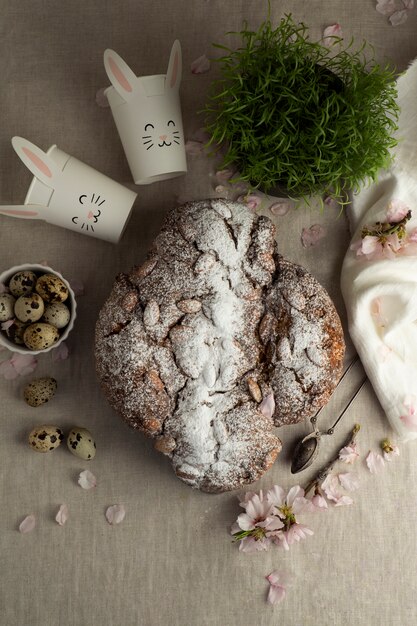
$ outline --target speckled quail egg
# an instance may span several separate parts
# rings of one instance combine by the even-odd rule
[[[37,279],[36,274],[31,271],[27,270],[18,272],[11,277],[9,284],[9,289],[13,296],[18,297],[30,293],[34,290]]]
[[[24,344],[23,338],[24,332],[28,325],[27,323],[22,322],[19,320],[15,319],[13,324],[9,327],[5,331],[8,338],[16,344],[20,345]]]
[[[53,274],[44,274],[38,278],[35,288],[36,292],[47,302],[64,302],[68,297],[69,293],[66,284],[57,276]]]
[[[29,434],[29,444],[31,448],[39,452],[43,453],[51,451],[57,448],[65,437],[61,429],[53,425],[42,425],[34,428]]]
[[[48,402],[55,394],[57,387],[57,381],[53,378],[49,377],[33,379],[24,389],[23,393],[24,399],[29,406],[36,407]]]
[[[4,322],[14,318],[15,313],[14,312],[15,298],[9,293],[2,293],[0,296],[0,322]]]
[[[38,323],[31,324],[25,329],[23,337],[24,343],[30,350],[45,350],[54,344],[59,338],[59,333],[56,327],[46,323],[36,322]]]
[[[15,316],[22,322],[27,323],[31,323],[35,322],[41,318],[44,312],[44,303],[41,297],[36,293],[31,293],[31,294],[20,296],[16,301],[14,307]]]
[[[67,446],[71,453],[80,458],[85,460],[89,460],[93,459],[96,453],[96,445],[91,433],[87,429],[80,427],[73,427],[70,431],[67,438]]]
[[[46,307],[43,316],[43,320],[59,329],[64,328],[69,323],[70,319],[70,312],[68,308],[64,303],[60,302],[53,302]]]

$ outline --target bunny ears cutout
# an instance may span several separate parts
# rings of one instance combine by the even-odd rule
[[[16,136],[12,138],[12,145],[19,157],[32,173],[35,177],[49,187],[54,188],[57,180],[61,176],[61,171],[57,165],[48,154],[29,141],[21,137]]]
[[[136,76],[124,60],[113,50],[107,49],[104,53],[104,64],[107,75],[113,86],[122,98],[127,101],[138,94],[147,97],[140,78]],[[175,90],[178,91],[182,75],[182,63],[181,46],[179,40],[175,40],[171,50],[165,82],[165,91]]]

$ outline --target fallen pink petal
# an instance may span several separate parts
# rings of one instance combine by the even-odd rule
[[[380,472],[384,468],[385,464],[384,459],[381,454],[370,451],[365,459],[367,466],[369,470],[372,474],[376,474]]]
[[[272,418],[273,415],[275,411],[275,403],[274,394],[270,393],[263,399],[259,406],[259,409],[262,414],[266,417]]]
[[[98,90],[95,97],[96,104],[101,108],[107,108],[110,106],[108,100],[107,96],[105,94],[107,87],[105,87]]]
[[[396,4],[395,0],[377,0],[376,10],[383,15],[387,15],[388,16],[392,14],[396,11]]]
[[[200,156],[203,154],[204,150],[204,145],[203,143],[198,141],[188,140],[185,144],[185,152],[191,156]]]
[[[30,514],[23,519],[19,526],[19,532],[23,534],[29,533],[29,532],[33,531],[36,525],[36,520],[34,515]]]
[[[250,194],[248,195],[243,195],[238,198],[238,201],[243,203],[247,205],[249,209],[253,210],[254,211],[259,207],[262,201],[261,197],[255,194]]]
[[[358,448],[355,442],[353,444],[344,447],[340,450],[339,455],[339,459],[343,462],[347,464],[352,464],[356,461],[359,456]]]
[[[72,279],[69,281],[71,287],[73,291],[75,296],[80,296],[84,295],[84,286],[83,282],[77,279]]]
[[[327,232],[325,228],[319,224],[315,224],[308,228],[303,228],[302,230],[301,239],[303,247],[308,248],[316,245],[322,238],[326,236]]]
[[[341,498],[342,494],[339,488],[339,481],[337,476],[333,474],[329,474],[322,483],[321,487],[325,494],[328,499],[332,501],[337,502]]]
[[[16,353],[9,359],[0,363],[0,374],[7,380],[12,380],[20,376],[24,376],[33,372],[37,365],[38,361],[33,355]]]
[[[68,519],[69,515],[68,508],[66,504],[62,504],[59,509],[56,515],[55,520],[60,526],[64,525]]]
[[[331,46],[338,42],[339,39],[343,38],[342,30],[340,24],[336,23],[329,26],[324,29],[323,34],[323,44],[326,46]]]
[[[353,499],[346,495],[342,495],[336,500],[334,505],[335,507],[342,506],[346,506],[354,504],[353,503]]]
[[[394,199],[389,204],[386,218],[388,222],[400,222],[407,214],[410,209],[405,203],[399,200]]]
[[[97,483],[97,479],[96,478],[92,472],[88,470],[85,470],[79,474],[78,483],[83,489],[88,490],[96,487]]]
[[[51,357],[53,362],[56,362],[67,359],[69,355],[69,350],[67,344],[63,342],[57,346],[52,352],[52,357]]]
[[[210,61],[205,54],[203,55],[202,55],[196,59],[191,63],[191,72],[196,75],[196,74],[200,74],[207,73],[210,69],[210,65],[211,67]]]
[[[226,183],[233,177],[234,173],[234,171],[230,169],[222,169],[224,170],[217,171],[215,175],[216,178],[218,182],[222,184]]]
[[[413,396],[407,396],[404,400],[403,404],[406,410],[406,414],[400,416],[400,419],[403,423],[409,430],[413,432],[417,432],[417,398]]]
[[[341,486],[348,491],[354,491],[359,489],[359,480],[357,475],[348,471],[347,473],[342,473],[338,474],[338,476]]]
[[[271,604],[276,604],[282,601],[285,597],[287,589],[290,585],[290,579],[289,574],[275,570],[265,577],[269,582],[270,586],[268,593],[267,601]]]
[[[122,505],[113,505],[108,507],[105,514],[108,523],[112,525],[121,523],[124,520],[126,513],[125,507]]]
[[[322,495],[318,494],[317,494],[315,495],[314,495],[311,501],[313,505],[313,510],[323,510],[328,509],[328,504],[326,500]]]
[[[407,21],[408,17],[408,13],[407,9],[403,9],[395,12],[389,17],[389,20],[392,26],[397,26],[401,25]]]
[[[282,216],[286,215],[292,206],[293,205],[289,202],[284,201],[280,201],[272,204],[269,208],[272,214],[278,216]]]
[[[16,320],[12,319],[1,323],[1,328],[2,330],[6,330],[10,328],[16,322],[14,321]]]

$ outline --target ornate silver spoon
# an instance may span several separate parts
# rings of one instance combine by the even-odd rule
[[[293,458],[291,466],[291,473],[295,474],[302,471],[310,466],[318,456],[321,438],[323,435],[332,435],[337,425],[349,408],[363,387],[367,379],[365,378],[355,393],[332,426],[326,431],[322,432],[317,429],[316,424],[319,416],[324,407],[317,412],[310,420],[314,429],[312,433],[299,440],[295,447],[293,454]],[[339,382],[340,383],[357,361],[357,356],[345,371]]]

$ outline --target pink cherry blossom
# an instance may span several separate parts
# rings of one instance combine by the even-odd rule
[[[385,463],[384,459],[381,454],[374,452],[370,450],[365,460],[368,467],[369,471],[373,474],[379,473],[384,467]]]
[[[107,520],[110,525],[120,524],[125,518],[126,512],[124,505],[113,505],[108,507],[105,514]]]
[[[408,13],[407,9],[403,9],[395,12],[389,17],[389,20],[392,26],[397,26],[401,25],[407,21],[408,17]]]
[[[397,252],[401,249],[404,244],[399,239],[397,234],[394,233],[385,237],[383,242],[381,242],[379,237],[374,235],[367,235],[358,242],[353,243],[349,249],[356,250],[357,256],[361,257],[362,256],[369,260],[376,260],[386,258],[391,259],[395,258]]]
[[[359,487],[359,480],[357,474],[350,472],[345,473],[339,473],[338,478],[341,485],[345,490],[350,491],[356,491]]]
[[[211,67],[210,61],[205,54],[203,54],[192,62],[191,65],[191,71],[194,75],[198,74],[207,73],[210,69],[210,65]]]
[[[68,511],[68,507],[66,504],[62,504],[59,509],[56,515],[55,520],[60,526],[64,525],[68,519],[69,515]]]
[[[322,238],[326,236],[327,232],[326,228],[318,224],[314,224],[309,228],[303,228],[302,231],[301,238],[302,244],[304,248],[315,246]]]
[[[288,574],[283,572],[279,572],[278,570],[273,570],[266,578],[270,584],[267,601],[271,604],[276,604],[282,601],[286,595],[287,587],[290,586],[290,578]]]
[[[275,403],[274,394],[270,393],[263,399],[259,406],[259,411],[266,417],[270,418],[274,415],[275,409]]]
[[[403,423],[409,430],[413,432],[417,432],[417,397],[413,396],[407,396],[404,401],[403,404],[406,410],[405,414],[400,416],[400,419]]]
[[[38,361],[33,355],[16,353],[10,359],[3,361],[0,365],[0,374],[7,380],[12,380],[20,376],[24,376],[33,372],[37,365]]]
[[[236,540],[240,540],[239,550],[243,552],[251,552],[268,549],[271,544],[271,539],[283,526],[282,521],[277,517],[273,515],[273,507],[261,490],[259,494],[255,494],[246,497],[246,500],[239,502],[245,509],[245,513],[240,514],[232,527],[231,532]]]
[[[352,464],[356,461],[359,456],[357,445],[354,441],[351,445],[343,447],[339,453],[339,459],[343,462],[347,464]]]
[[[29,532],[33,531],[36,525],[36,520],[35,516],[33,514],[26,516],[22,521],[19,526],[19,532],[23,534],[29,533]]]
[[[303,512],[312,511],[312,506],[311,501],[304,497],[305,492],[299,485],[292,487],[287,493],[280,485],[276,485],[267,492],[267,499],[273,505],[275,514],[282,520],[283,528],[272,535],[272,540],[276,543],[280,544],[285,550],[289,550],[290,545],[294,544],[309,535],[314,534],[312,530],[297,521],[295,516]]]
[[[323,34],[323,44],[328,47],[338,43],[338,39],[343,38],[342,30],[340,24],[336,23],[329,26],[324,29]]]
[[[393,199],[388,206],[386,220],[391,223],[395,223],[399,222],[404,219],[404,218],[408,213],[410,209],[405,203],[400,200]]]

